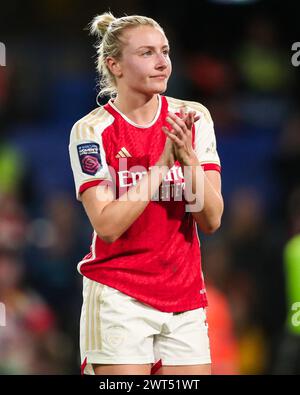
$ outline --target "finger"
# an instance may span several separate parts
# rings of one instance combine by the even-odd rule
[[[171,119],[172,118],[167,117],[166,120],[172,127],[176,133],[174,133],[182,139],[184,138],[184,134],[185,134],[182,129],[176,122]]]
[[[194,111],[190,111],[187,113],[185,113],[185,118],[183,119],[185,122],[187,129],[191,129],[193,124],[195,121],[195,120],[196,112]],[[196,118],[197,121],[199,119],[197,118]]]
[[[176,136],[176,131],[173,129],[171,129],[171,130],[164,126],[162,126],[162,130],[166,133],[165,134],[169,135],[170,134]]]
[[[184,146],[184,144],[175,134],[170,132],[167,128],[163,127],[162,127],[165,134],[180,148]]]
[[[180,117],[183,119],[185,119],[187,115],[186,110],[186,106],[185,108],[184,106],[180,108]]]
[[[194,119],[196,116],[196,112],[194,111],[193,111],[189,112],[189,114],[190,118],[194,120]]]
[[[189,112],[188,114],[186,123],[188,131],[190,132],[194,123],[194,118],[195,112]]]
[[[175,124],[179,126],[182,130],[184,132],[186,132],[186,125],[185,121],[180,118],[175,114],[169,112],[167,117],[166,120],[174,127]],[[172,122],[173,120],[173,124]]]
[[[173,133],[174,135],[174,131],[172,128],[171,130],[167,128],[169,127],[163,126],[162,126],[162,130],[165,132]]]
[[[179,124],[183,126],[184,124],[184,119],[185,117],[186,118],[188,114],[186,113],[182,113],[184,118],[182,119],[181,116],[171,112],[168,112],[167,115],[169,117]]]
[[[200,115],[196,115],[196,112],[193,112],[192,121],[193,124],[197,122],[201,117]]]
[[[196,112],[195,111],[191,112],[193,113],[193,119],[194,123],[197,121],[201,118],[200,115],[196,115]]]
[[[191,129],[193,122],[193,117],[192,119],[191,114],[189,111],[186,122],[187,128],[189,130]]]

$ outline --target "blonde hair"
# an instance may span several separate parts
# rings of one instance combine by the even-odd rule
[[[159,29],[164,32],[161,26],[153,19],[145,16],[133,15],[116,18],[109,11],[95,17],[89,25],[90,33],[98,37],[98,41],[96,45],[97,55],[96,67],[100,77],[99,83],[100,89],[98,96],[103,96],[108,95],[111,97],[115,96],[117,92],[117,88],[115,76],[111,72],[107,66],[106,62],[106,58],[110,56],[118,60],[121,59],[124,42],[122,42],[121,37],[125,29],[130,28],[148,25]]]

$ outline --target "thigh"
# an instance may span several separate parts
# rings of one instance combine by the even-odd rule
[[[133,298],[105,285],[85,279],[84,305],[82,310],[80,328],[80,344],[82,368],[83,374],[95,374],[92,365],[98,365],[96,370],[100,372],[108,371],[143,371],[139,374],[144,374],[151,369],[151,365],[154,361],[153,348],[153,343],[155,330],[149,324],[148,320],[141,317],[147,317],[147,310]]]
[[[154,343],[154,349],[156,360],[161,360],[161,368],[156,372],[161,372],[167,366],[174,367],[173,371],[182,370],[183,364],[186,370],[196,370],[203,373],[208,372],[210,368],[206,365],[210,365],[211,361],[209,340],[208,333],[208,326],[206,320],[206,309],[199,308],[194,310],[188,311],[178,315],[175,315],[168,321],[159,335],[155,336]],[[192,366],[196,366],[194,369]]]
[[[200,364],[198,365],[179,365],[175,366],[167,365],[162,366],[158,369],[154,375],[211,375],[211,364]]]
[[[100,364],[93,364],[93,367],[95,375],[150,375],[151,371],[151,367],[152,365],[151,363],[149,364],[114,364],[110,365]]]

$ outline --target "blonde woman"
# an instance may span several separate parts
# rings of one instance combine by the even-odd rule
[[[78,264],[78,270],[83,276],[83,302],[80,324],[80,349],[83,374],[111,375],[190,374],[211,374],[211,364],[206,313],[207,300],[201,265],[200,245],[196,223],[203,232],[210,234],[219,229],[223,208],[221,189],[220,166],[213,126],[209,111],[202,104],[164,96],[171,71],[170,50],[169,43],[161,26],[151,18],[135,15],[115,18],[110,12],[94,17],[90,31],[98,36],[97,53],[97,68],[100,74],[100,95],[110,95],[109,100],[76,122],[71,131],[69,150],[75,182],[77,199],[82,202],[93,229],[90,251]]]

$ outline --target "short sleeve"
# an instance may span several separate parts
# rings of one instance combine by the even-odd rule
[[[200,118],[195,124],[195,130],[194,149],[198,159],[200,162],[204,170],[215,170],[221,172],[221,165],[219,156],[217,152],[217,146],[216,139],[213,122],[207,109],[205,114],[204,112],[199,113]]]
[[[71,166],[75,183],[76,195],[77,200],[81,201],[81,193],[90,187],[98,185],[103,180],[107,180],[112,183],[112,179],[106,159],[106,153],[102,143],[102,134],[96,135],[93,131],[91,134],[91,126],[83,123],[77,122],[73,127],[71,131],[69,147],[69,151]]]

